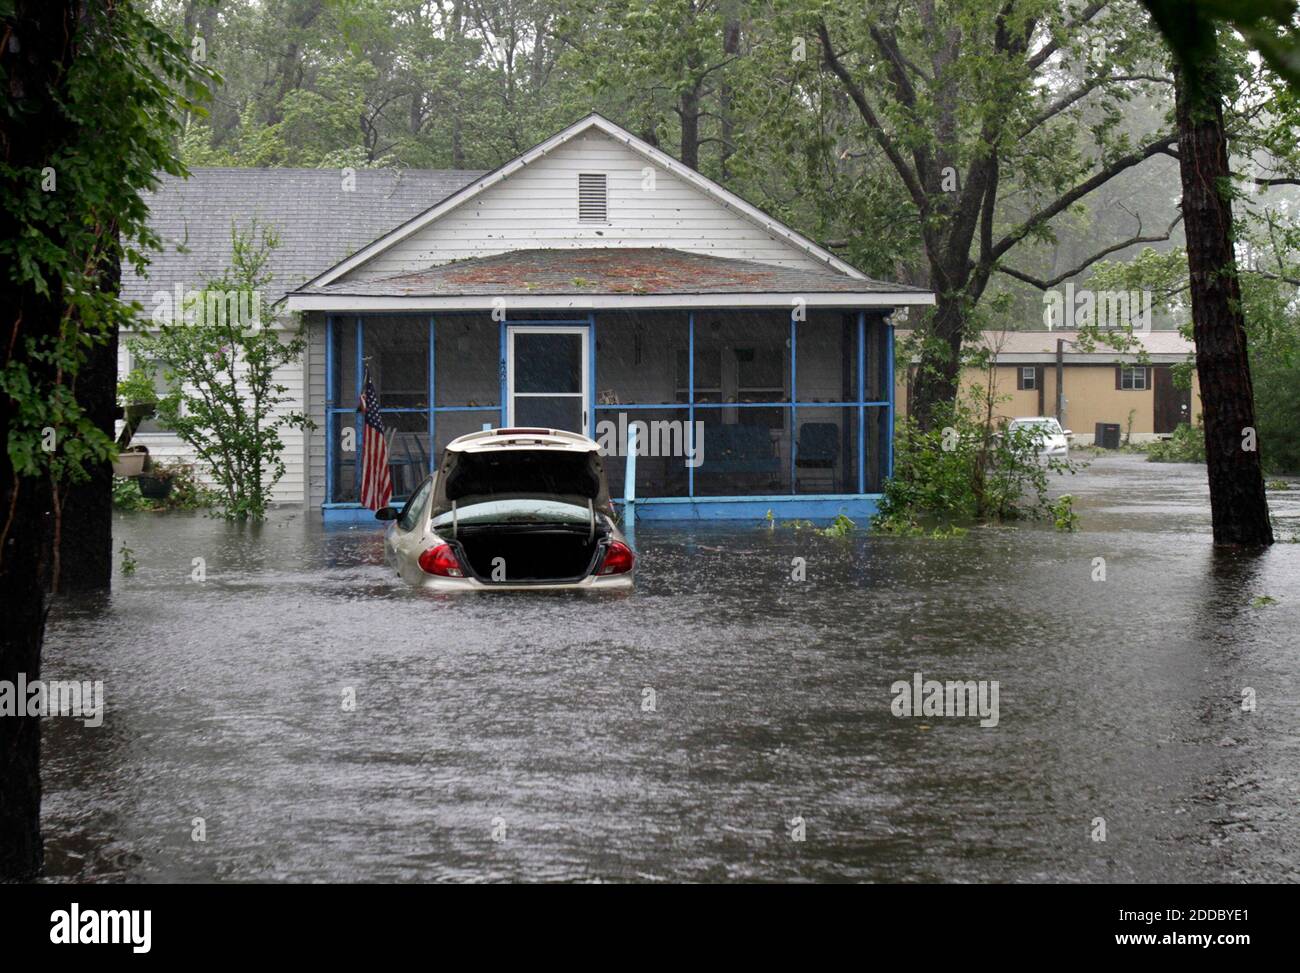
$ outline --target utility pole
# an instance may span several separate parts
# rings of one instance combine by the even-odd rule
[[[1055,416],[1058,422],[1064,427],[1065,423],[1065,400],[1063,388],[1063,365],[1064,339],[1058,338],[1056,342],[1055,367],[1056,383],[1056,399]]]

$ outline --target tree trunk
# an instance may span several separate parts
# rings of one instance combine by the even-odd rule
[[[90,470],[90,480],[80,483],[62,485],[61,511],[56,522],[58,551],[57,570],[52,579],[52,589],[57,592],[100,589],[110,587],[113,567],[112,531],[112,471],[110,463],[105,462]],[[118,410],[116,403],[118,336],[115,330],[105,342],[87,348],[87,360],[78,373],[76,381],[77,400],[88,418],[111,438]],[[120,263],[113,259],[100,267],[101,288],[117,294],[120,284]],[[114,224],[106,229],[105,233],[118,234]]]
[[[10,110],[0,117],[0,151],[10,174],[0,175],[0,195],[17,199],[30,190],[30,182],[74,138],[73,124],[60,107],[75,49],[74,31],[83,13],[78,0],[18,0],[0,22],[6,42],[0,50],[3,82]],[[48,478],[18,476],[6,451],[0,451],[0,598],[5,614],[0,630],[0,680],[16,685],[21,674],[29,683],[40,678],[52,538],[51,498]],[[43,860],[39,821],[41,794],[39,770],[40,717],[26,715],[25,699],[16,714],[0,717],[0,880],[27,879],[38,874]],[[56,381],[51,364],[28,357],[27,339],[39,340],[58,334],[64,308],[63,288],[57,282],[43,295],[4,268],[0,272],[0,312],[3,316],[8,362],[20,361],[41,389]],[[0,207],[0,238],[11,242],[34,232],[44,235],[51,246],[61,246],[62,225],[19,226],[14,209]],[[12,427],[20,406],[8,396],[0,396],[0,416],[7,431]]]
[[[48,482],[25,478],[15,480],[7,455],[0,453],[0,474],[6,485],[0,493],[0,502],[14,513],[13,523],[4,539],[4,557],[0,565],[0,600],[5,604],[5,623],[0,629],[0,679],[16,687],[20,674],[30,684],[41,677],[41,652],[47,611],[46,578],[52,531]],[[39,823],[41,798],[39,763],[40,743],[40,716],[26,716],[25,700],[15,700],[23,709],[0,718],[0,880],[23,880],[38,875],[44,859]]]
[[[938,295],[934,313],[926,330],[926,337],[921,349],[908,414],[924,432],[931,429],[940,408],[954,403],[958,396],[960,373],[960,355],[966,323],[966,315],[963,300],[942,294]]]
[[[461,120],[464,112],[461,96],[461,82],[458,75],[454,85],[454,102],[452,106],[451,133],[451,164],[453,169],[460,170],[465,168],[462,124]],[[458,50],[463,40],[463,32],[464,14],[460,1],[453,3],[451,15],[451,40]]]
[[[723,78],[720,83],[719,94],[720,132],[721,141],[719,173],[721,182],[725,183],[729,177],[729,161],[733,151],[735,123],[733,102],[734,92],[724,69]],[[724,57],[734,57],[739,51],[741,26],[733,11],[729,9],[723,30],[723,47]]]
[[[1223,127],[1221,67],[1214,27],[1205,27],[1194,87],[1179,68],[1176,72],[1176,112],[1179,134],[1179,160],[1183,193],[1182,207],[1190,274],[1190,288],[1197,367],[1203,412],[1214,543],[1228,545],[1259,546],[1273,543],[1256,428],[1254,402],[1235,253],[1227,145]]]
[[[698,89],[691,88],[681,94],[679,101],[679,112],[681,120],[681,144],[680,159],[683,164],[698,172],[699,166],[699,131],[700,111]]]

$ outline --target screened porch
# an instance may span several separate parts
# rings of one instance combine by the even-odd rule
[[[802,315],[776,310],[700,310],[694,311],[620,310],[500,315],[493,312],[333,315],[326,318],[326,509],[356,506],[359,430],[357,410],[363,372],[369,367],[387,432],[395,498],[404,498],[433,467],[447,442],[474,430],[510,425],[567,428],[602,442],[612,496],[623,498],[627,429],[637,426],[636,498],[647,503],[716,505],[742,500],[789,501],[862,497],[879,493],[891,466],[892,331],[881,311],[808,310]]]

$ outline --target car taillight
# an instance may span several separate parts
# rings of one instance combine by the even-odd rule
[[[634,554],[628,546],[618,541],[614,541],[609,544],[600,568],[598,574],[603,576],[624,573],[631,571],[634,563]]]
[[[423,552],[418,559],[419,565],[423,571],[431,575],[458,578],[463,577],[464,574],[457,557],[450,545],[446,544],[441,544]]]

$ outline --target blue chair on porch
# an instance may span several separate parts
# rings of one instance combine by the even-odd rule
[[[390,446],[390,468],[395,496],[409,496],[417,488],[429,471],[429,460],[423,437],[419,433],[397,432]],[[400,456],[397,449],[400,445]]]
[[[799,473],[805,471],[818,471],[811,477],[821,485],[814,492],[835,493],[835,470],[840,454],[839,427],[834,423],[808,422],[800,427],[795,454],[796,479],[795,492],[802,492],[801,487],[808,483],[807,475],[800,477]]]

